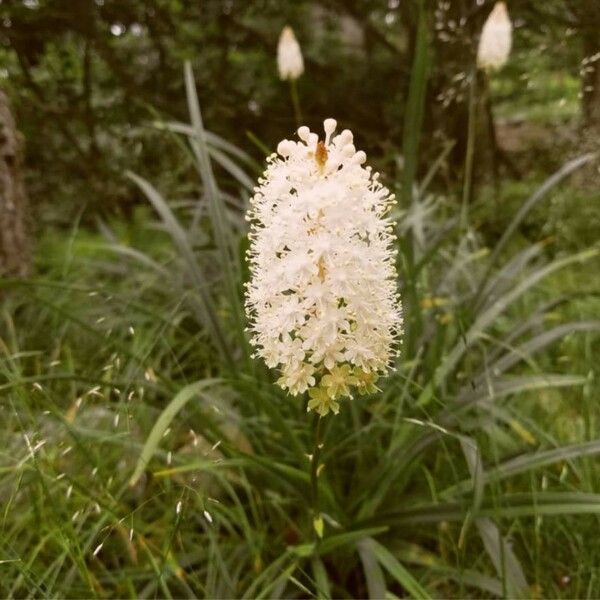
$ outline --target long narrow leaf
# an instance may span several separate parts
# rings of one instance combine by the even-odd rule
[[[600,454],[600,439],[584,443],[576,444],[534,453],[528,453],[514,458],[486,471],[484,477],[485,483],[497,482],[517,475],[562,461],[571,461],[580,457]],[[450,497],[471,492],[471,480],[461,482],[445,490],[441,495]]]
[[[161,414],[152,429],[145,443],[133,473],[129,481],[130,487],[136,484],[156,450],[164,433],[180,410],[193,398],[210,387],[220,383],[220,379],[206,379],[189,385],[185,387],[174,397]]]
[[[503,591],[502,584],[498,579],[483,574],[472,569],[464,569],[453,567],[443,562],[441,558],[433,552],[428,551],[418,545],[404,543],[394,550],[394,555],[405,563],[414,564],[423,567],[429,572],[439,573],[444,575],[455,582],[469,586],[497,596],[501,596]]]
[[[588,331],[596,331],[600,330],[600,321],[582,321],[562,324],[546,331],[532,338],[523,344],[515,348],[508,348],[508,352],[496,361],[490,364],[486,371],[489,371],[493,377],[497,377],[512,367],[519,363],[530,359],[532,355],[538,352],[554,342],[563,338],[572,333]],[[478,385],[486,378],[486,373],[483,373],[472,382]],[[464,394],[467,386],[459,393],[459,397]]]
[[[531,493],[507,494],[494,500],[494,502],[484,501],[475,518],[484,517],[503,518],[501,517],[513,518],[546,515],[552,516],[588,514],[600,514],[600,494],[593,494],[562,492],[542,492],[538,494]],[[354,526],[363,528],[372,527],[384,523],[388,526],[416,526],[447,521],[462,521],[470,508],[470,504],[466,502],[454,502],[444,503],[440,502],[391,512],[381,512],[375,517],[354,524]]]
[[[475,524],[485,549],[493,564],[499,577],[506,581],[507,589],[510,595],[514,597],[520,597],[524,595],[527,588],[527,583],[523,569],[512,549],[500,532],[496,524],[490,518],[475,518]],[[461,446],[473,483],[473,494],[472,513],[476,515],[482,502],[485,477],[481,456],[478,445],[474,439],[464,437],[461,441]]]
[[[327,573],[323,562],[320,557],[314,556],[311,561],[311,564],[316,586],[318,599],[328,600],[332,597]]]
[[[581,385],[585,384],[587,380],[585,376],[575,375],[568,375],[544,373],[535,375],[519,377],[510,377],[494,379],[487,382],[479,388],[465,394],[457,399],[458,404],[469,404],[480,403],[500,398],[509,395],[549,388],[569,387]],[[453,412],[451,407],[449,410],[443,413],[440,421],[446,424],[445,417],[447,414]]]
[[[428,404],[433,395],[434,391],[457,364],[464,354],[472,345],[486,328],[516,300],[537,283],[554,272],[572,264],[590,259],[598,254],[598,250],[592,249],[553,262],[529,275],[523,282],[499,299],[489,308],[479,316],[467,332],[455,346],[439,366],[435,373],[432,381],[428,384],[420,395],[417,403],[420,407]]]
[[[475,518],[475,521],[478,531],[488,555],[491,559],[498,575],[505,580],[509,597],[526,597],[528,586],[523,569],[515,554],[507,540],[503,537],[494,521],[490,518]]]
[[[370,537],[369,542],[373,552],[378,561],[395,580],[402,585],[405,590],[414,598],[424,600],[431,597],[421,585],[401,563],[382,545]]]
[[[215,240],[219,253],[221,268],[225,278],[229,300],[234,317],[239,344],[248,362],[249,358],[248,347],[244,332],[245,326],[239,297],[238,280],[240,273],[239,264],[237,260],[237,248],[227,218],[224,204],[212,169],[209,151],[192,69],[190,62],[186,61],[184,65],[184,75],[186,92],[191,120],[197,136],[190,138],[193,151],[196,156],[199,172],[207,192],[209,209]]]
[[[249,155],[240,148],[229,142],[222,137],[212,132],[205,129],[205,133],[206,139],[209,145],[209,152],[216,148],[230,154],[239,160],[250,165],[256,169],[260,169],[260,165]],[[167,122],[157,121],[152,124],[156,129],[165,130],[189,136],[195,136],[196,132],[193,127],[187,124],[178,122]]]
[[[231,354],[211,297],[206,288],[204,277],[201,271],[186,233],[183,229],[166,202],[154,187],[148,182],[134,173],[127,171],[127,176],[137,185],[148,199],[160,216],[186,265],[191,278],[195,284],[195,289],[199,295],[201,311],[199,315],[203,324],[211,335],[214,342],[226,360],[232,365]]]
[[[365,576],[369,598],[373,600],[377,600],[386,597],[387,585],[386,587],[385,577],[374,553],[372,543],[372,538],[365,538],[357,542],[357,548]]]
[[[596,154],[589,153],[570,161],[545,181],[541,187],[536,190],[521,207],[505,231],[495,247],[488,264],[486,275],[482,278],[480,291],[486,283],[488,277],[496,263],[500,254],[514,233],[527,215],[535,206],[550,191],[567,177],[596,158]],[[480,293],[476,293],[476,298],[479,294]]]

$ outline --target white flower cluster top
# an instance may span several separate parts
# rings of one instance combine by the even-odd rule
[[[279,385],[294,395],[309,391],[308,408],[322,415],[339,410],[339,399],[356,391],[363,393],[374,392],[378,376],[386,373],[397,351],[397,340],[402,324],[401,308],[397,290],[393,225],[386,216],[395,199],[378,180],[379,174],[364,166],[366,154],[355,149],[352,132],[345,130],[333,137],[337,121],[328,118],[324,123],[326,138],[322,141],[305,126],[298,129],[299,142],[283,140],[275,153],[268,158],[268,165],[255,191],[247,217],[251,224],[249,258],[251,279],[247,285],[246,306],[256,354],[263,358],[268,366],[280,370]]]

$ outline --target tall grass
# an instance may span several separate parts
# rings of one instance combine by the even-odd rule
[[[191,124],[161,123],[157,125],[182,138],[202,183],[198,201],[174,203],[137,174],[129,175],[157,215],[137,248],[116,242],[123,233],[112,231],[106,243],[75,229],[68,243],[53,241],[38,279],[0,282],[10,295],[2,310],[0,385],[4,447],[1,456],[0,595],[12,597],[375,597],[595,595],[600,589],[588,572],[598,554],[590,539],[569,535],[572,523],[595,524],[600,507],[592,458],[600,452],[593,425],[594,372],[574,364],[570,373],[554,357],[550,347],[577,334],[589,366],[600,322],[589,318],[549,320],[569,299],[544,297],[540,285],[597,258],[597,248],[551,259],[545,241],[512,249],[511,239],[530,210],[576,169],[594,158],[587,155],[566,165],[527,200],[495,247],[488,250],[472,229],[462,230],[454,201],[437,198],[410,176],[408,199],[394,215],[402,239],[401,264],[410,264],[410,277],[400,281],[407,303],[405,350],[380,394],[356,398],[328,423],[317,484],[325,535],[315,541],[311,508],[310,455],[313,441],[304,399],[287,398],[272,382],[272,375],[250,359],[242,316],[243,250],[246,244],[243,213],[254,175],[245,172],[252,162],[241,151],[204,129],[191,69],[186,65],[185,76]],[[566,397],[579,404],[588,421],[586,438],[561,443],[530,406],[563,402]],[[547,575],[552,559],[577,568],[572,557],[549,556],[548,538],[562,538],[574,549],[590,552],[562,589],[562,573]],[[242,191],[237,199],[219,188],[213,160]],[[405,148],[418,147],[414,139],[406,139]]]

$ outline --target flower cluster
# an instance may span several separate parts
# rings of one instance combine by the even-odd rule
[[[502,67],[508,60],[512,43],[512,25],[505,2],[500,1],[495,4],[483,27],[478,48],[477,63],[480,68],[487,70],[496,70]]]
[[[298,42],[291,27],[285,26],[280,35],[277,51],[277,61],[280,78],[282,80],[294,80],[300,77],[304,71],[304,63],[302,53]]]
[[[246,300],[253,346],[269,367],[281,370],[279,385],[294,395],[308,391],[310,397],[308,408],[322,415],[339,411],[339,398],[351,396],[352,392],[371,393],[379,376],[386,373],[397,351],[396,341],[402,325],[400,302],[397,292],[393,225],[386,216],[395,199],[378,180],[379,174],[364,166],[366,155],[354,147],[352,134],[348,129],[335,136],[336,120],[327,118],[324,123],[325,137],[323,142],[305,126],[298,129],[299,142],[284,140],[268,159],[268,166],[255,191],[247,217],[251,224],[249,258],[251,279],[247,285]]]

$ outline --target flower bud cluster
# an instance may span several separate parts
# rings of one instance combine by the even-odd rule
[[[277,51],[277,61],[279,74],[281,80],[294,80],[299,78],[304,72],[304,62],[300,46],[290,26],[285,26],[282,31],[279,39]]]
[[[512,43],[512,25],[505,2],[500,1],[495,4],[483,27],[478,47],[477,62],[478,66],[482,69],[490,71],[500,69],[508,60]]]

